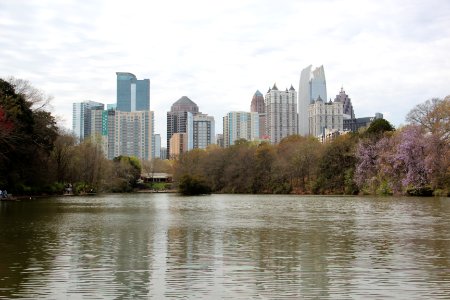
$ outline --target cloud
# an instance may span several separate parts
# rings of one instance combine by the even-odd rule
[[[151,106],[156,116],[156,132],[165,140],[166,114],[173,102],[185,95],[197,103],[202,112],[215,116],[217,132],[222,130],[222,117],[230,110],[248,110],[253,93],[258,89],[264,93],[275,81],[281,89],[293,85],[297,90],[301,70],[309,64],[325,66],[329,96],[334,97],[343,85],[353,102],[357,116],[369,116],[382,111],[390,121],[397,125],[402,123],[407,112],[416,105],[432,97],[443,97],[449,93],[450,79],[450,3],[444,0],[418,1],[323,0],[319,1],[237,1],[213,2],[204,0],[182,1],[112,1],[95,0],[81,4],[77,1],[18,1],[0,2],[0,49],[1,77],[12,76],[29,80],[37,87],[54,96],[55,113],[64,116],[66,127],[71,127],[71,103],[87,100],[115,103],[116,80],[115,71],[133,72],[138,78],[151,78]]]

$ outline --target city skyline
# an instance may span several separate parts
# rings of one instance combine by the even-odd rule
[[[343,86],[350,98],[357,117],[371,116],[378,112],[395,125],[401,125],[410,109],[430,98],[447,96],[450,83],[450,22],[450,3],[445,0],[396,2],[386,1],[284,1],[275,3],[254,1],[213,4],[203,1],[169,3],[149,1],[123,7],[118,1],[92,1],[82,7],[75,1],[6,1],[0,4],[1,35],[0,78],[12,76],[30,81],[36,87],[53,97],[54,114],[63,118],[62,126],[71,129],[72,103],[90,100],[107,104],[116,103],[115,73],[122,71],[131,72],[139,78],[149,78],[151,82],[151,108],[155,113],[155,133],[166,136],[165,119],[171,104],[185,94],[199,105],[200,109],[219,120],[229,111],[247,111],[255,90],[265,91],[275,82],[284,86],[292,85],[297,89],[301,70],[310,65],[326,67],[327,95],[335,96]],[[217,122],[216,132],[222,132],[221,122]]]

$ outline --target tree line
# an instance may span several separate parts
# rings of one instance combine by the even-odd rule
[[[107,160],[99,144],[93,139],[86,139],[80,143],[72,134],[58,127],[56,118],[49,112],[51,98],[32,86],[28,81],[12,78],[6,80],[0,79],[0,190],[8,189],[8,193],[23,195],[50,194],[59,194],[69,191],[76,194],[107,191],[118,192],[127,192],[138,188],[142,169],[151,169],[159,166],[159,169],[167,169],[166,165],[158,161],[143,165],[136,157],[119,156],[112,160]]]
[[[69,187],[75,193],[100,192],[104,191],[125,192],[147,187],[139,181],[141,173],[164,172],[172,173],[180,191],[185,194],[218,193],[285,193],[308,194],[375,194],[448,195],[450,188],[450,124],[450,95],[443,99],[432,99],[416,106],[407,115],[408,124],[395,130],[389,122],[383,119],[376,120],[365,130],[340,136],[331,142],[322,144],[316,138],[293,135],[286,138],[276,145],[238,140],[232,147],[222,148],[213,145],[204,150],[197,149],[184,153],[174,161],[153,160],[149,162],[143,162],[134,157],[120,156],[112,160],[106,159],[101,147],[94,139],[86,139],[80,143],[72,134],[58,127],[56,118],[49,112],[50,98],[24,80],[10,78],[6,80],[0,79],[0,188],[15,194],[60,194]]]
[[[450,96],[443,99],[431,99],[411,110],[407,116],[408,124],[396,130],[389,122],[383,119],[374,120],[368,128],[356,133],[350,133],[340,136],[331,142],[321,143],[316,138],[294,135],[284,138],[277,146],[266,142],[258,143],[240,140],[227,149],[212,146],[205,150],[195,149],[181,155],[174,165],[174,180],[179,183],[179,189],[183,194],[216,193],[275,193],[320,194],[433,195],[448,195],[450,190],[450,157],[449,138]]]

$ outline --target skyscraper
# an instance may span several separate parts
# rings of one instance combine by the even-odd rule
[[[324,135],[326,130],[330,130],[343,131],[343,103],[339,101],[332,102],[331,99],[329,102],[325,101],[319,96],[314,103],[309,105],[309,110],[310,134],[316,137],[320,135]]]
[[[339,102],[343,103],[343,109],[344,119],[355,119],[355,116],[351,100],[348,95],[347,95],[343,89],[343,87],[341,87],[341,89],[338,95],[336,95],[335,102]]]
[[[138,80],[135,75],[131,73],[121,72],[116,72],[117,78],[117,110],[120,111],[130,112],[137,111],[150,111],[150,80],[148,79]]]
[[[108,113],[108,127],[110,131],[108,135],[108,158],[111,159],[120,155],[133,156],[143,160],[149,160],[152,158],[154,150],[153,146],[154,122],[153,111],[144,111],[128,112],[109,110]]]
[[[258,90],[257,90],[253,96],[251,103],[251,107],[250,111],[253,112],[263,113],[265,112],[264,97],[262,93]]]
[[[98,110],[102,111],[104,108],[104,104],[98,102],[90,101],[83,101],[85,102],[73,103],[72,128],[73,132],[81,141],[90,136],[91,134],[91,115],[93,110]]]
[[[205,149],[208,145],[215,144],[215,124],[214,117],[199,113],[193,116],[193,148]]]
[[[309,105],[313,103],[319,97],[325,101],[327,100],[327,96],[325,75],[323,66],[318,67],[312,71],[312,65],[311,65],[302,70],[300,78],[299,86],[298,99],[298,133],[301,135],[306,135],[310,134],[309,121]]]
[[[262,93],[258,90],[257,90],[254,95],[252,99],[251,106],[251,112],[257,112],[259,116],[259,138],[263,140],[266,136],[266,110],[265,106],[264,97]]]
[[[243,139],[250,141],[259,140],[259,117],[257,112],[252,112],[234,111],[228,113],[223,119],[223,135],[224,147],[228,147],[234,144],[236,140]]]
[[[188,144],[186,148],[183,148],[189,150],[193,148],[193,116],[199,113],[199,108],[192,100],[185,96],[184,96],[177,100],[171,107],[171,111],[167,113],[167,152],[170,156],[170,139],[174,133],[187,133]]]
[[[274,86],[267,93],[265,97],[266,123],[266,132],[271,143],[275,144],[280,142],[284,138],[290,135],[297,134],[298,129],[297,102],[297,94],[292,85],[289,90],[279,91],[275,83]]]
[[[91,110],[90,123],[91,123],[90,130],[90,134],[92,141],[100,145],[106,157],[108,152],[108,110],[95,109],[97,110]]]

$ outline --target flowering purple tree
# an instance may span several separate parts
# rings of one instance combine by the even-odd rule
[[[426,167],[426,137],[423,135],[422,130],[419,126],[410,125],[403,128],[399,134],[399,141],[394,156],[393,155],[395,165],[399,170],[402,175],[402,185],[404,189],[411,188],[421,188],[429,184],[427,168]]]
[[[398,169],[394,167],[393,150],[397,141],[394,134],[386,134],[379,139],[364,139],[360,141],[356,154],[357,160],[355,175],[355,180],[359,188],[373,194],[389,194],[393,192],[398,193],[401,191],[401,185],[398,180],[399,176]]]
[[[357,161],[355,173],[355,181],[358,186],[361,190],[365,189],[369,189],[371,193],[374,193],[376,189],[375,187],[378,183],[377,177],[378,173],[378,168],[377,163],[378,153],[376,145],[371,139],[365,139],[361,140],[357,148],[356,153]]]
[[[399,130],[391,135],[386,135],[378,140],[370,139],[362,140],[359,145],[357,151],[358,162],[356,168],[355,180],[360,188],[367,190],[371,193],[379,193],[383,194],[390,193],[399,194],[404,193],[409,189],[422,188],[430,184],[429,175],[435,166],[430,158],[430,141],[428,136],[424,134],[420,126],[410,125]]]

